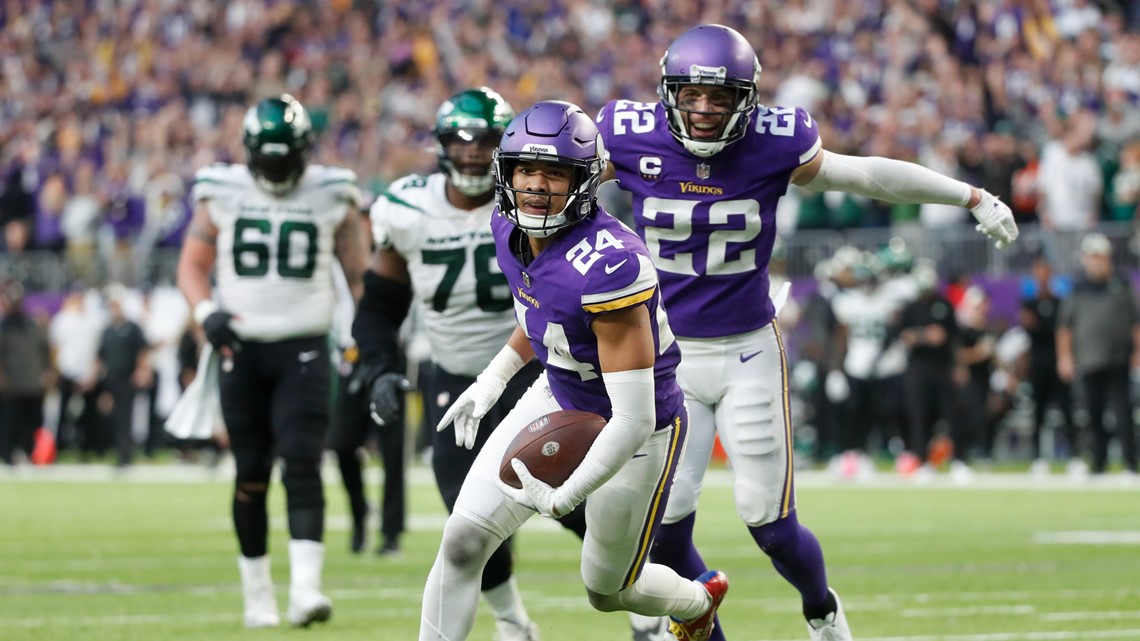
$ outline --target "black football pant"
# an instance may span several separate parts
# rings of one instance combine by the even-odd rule
[[[1041,445],[1041,438],[1044,427],[1044,417],[1050,403],[1055,403],[1063,418],[1063,433],[1066,440],[1070,457],[1078,456],[1081,450],[1072,414],[1072,392],[1069,385],[1062,381],[1057,374],[1055,360],[1051,360],[1040,366],[1033,366],[1029,374],[1034,404],[1034,426],[1032,452],[1034,459],[1042,458]]]
[[[0,411],[3,415],[0,419],[0,461],[9,465],[13,464],[14,451],[18,448],[23,451],[26,456],[30,458],[33,452],[35,431],[43,424],[43,415],[42,411],[44,394],[32,394],[30,395],[6,395],[0,402]]]
[[[375,434],[384,469],[380,530],[383,539],[395,539],[406,530],[406,498],[405,425],[403,411],[393,425],[376,426],[369,413],[369,389],[365,384],[354,395],[348,391],[351,372],[346,370],[339,377],[332,427],[328,441],[329,448],[336,453],[344,485],[349,498],[354,521],[360,521],[366,517],[367,505],[363,483],[363,473],[357,451],[365,442],[369,434]]]
[[[936,423],[950,419],[954,394],[950,363],[915,362],[913,359],[908,365],[903,381],[908,425],[906,448],[925,462],[927,458],[929,444],[934,434]]]
[[[262,343],[247,341],[233,358],[232,367],[222,366],[220,374],[221,405],[237,470],[232,513],[242,556],[253,558],[266,555],[268,542],[268,520],[266,497],[274,460],[280,456],[282,462],[282,481],[285,489],[290,535],[292,539],[322,541],[324,525],[324,499],[320,473],[320,465],[330,413],[330,364],[327,338],[323,335]]]
[[[1135,429],[1132,412],[1133,408],[1130,396],[1130,372],[1127,366],[1107,368],[1085,373],[1081,378],[1089,415],[1089,426],[1092,438],[1092,473],[1102,473],[1106,470],[1108,451],[1108,436],[1103,419],[1105,410],[1109,409],[1113,413],[1115,420],[1115,434],[1120,441],[1125,464],[1131,471],[1136,472],[1138,468]]]

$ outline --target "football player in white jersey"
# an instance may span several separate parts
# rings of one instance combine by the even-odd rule
[[[331,617],[332,603],[320,590],[323,561],[324,498],[319,468],[329,416],[330,366],[328,340],[334,306],[333,255],[339,260],[354,296],[359,297],[368,256],[367,238],[360,212],[362,197],[352,170],[308,164],[315,134],[305,109],[292,96],[284,95],[260,101],[247,112],[243,125],[247,164],[214,164],[198,171],[193,189],[194,213],[178,265],[177,281],[212,346],[222,354],[219,397],[237,468],[232,513],[241,554],[238,560],[245,604],[244,621],[247,627],[274,626],[280,622],[268,558],[267,490],[275,458],[282,458],[281,478],[286,492],[289,532],[290,586],[287,619],[298,627]],[[216,287],[211,287],[210,276],[216,267]]]

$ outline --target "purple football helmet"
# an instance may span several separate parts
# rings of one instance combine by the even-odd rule
[[[758,101],[757,85],[761,68],[753,48],[741,34],[730,28],[715,24],[705,24],[690,29],[673,41],[661,60],[662,77],[658,90],[659,96],[669,115],[668,124],[670,132],[693,154],[703,157],[709,157],[719,152],[728,144],[741,138],[749,125],[751,113]],[[731,111],[718,137],[713,140],[692,139],[688,127],[688,115],[695,112],[677,105],[677,96],[682,86],[698,84],[723,86],[735,90],[737,98],[735,108]]]
[[[604,149],[599,132],[593,120],[573,103],[552,100],[539,102],[519,114],[506,129],[495,155],[494,164],[499,211],[513,224],[529,236],[547,237],[559,230],[579,222],[592,214],[596,207],[596,192],[606,165]],[[562,211],[544,216],[528,214],[518,209],[518,194],[537,193],[514,188],[513,181],[515,167],[522,161],[541,161],[567,165],[572,168],[569,192],[548,194],[568,197]]]

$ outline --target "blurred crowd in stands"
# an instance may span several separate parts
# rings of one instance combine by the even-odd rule
[[[1006,280],[938,273],[932,260],[916,256],[900,236],[873,253],[845,245],[818,264],[815,281],[800,279],[778,318],[789,338],[795,440],[801,464],[826,464],[838,476],[863,480],[875,473],[875,461],[893,460],[899,472],[922,480],[945,468],[957,482],[970,482],[975,465],[1032,463],[1032,472],[1043,475],[1063,467],[1077,478],[1121,467],[1136,479],[1137,455],[1133,414],[1140,402],[1140,312],[1134,275],[1114,272],[1110,239],[1096,232],[1081,236],[1078,271],[1057,273],[1043,252],[1033,259],[1030,273]],[[57,450],[68,460],[97,460],[129,467],[141,453],[150,459],[169,451],[184,459],[216,461],[227,440],[221,425],[212,441],[177,442],[161,427],[179,394],[193,380],[203,340],[179,291],[169,286],[143,290],[118,285],[67,292],[56,314],[29,312],[18,283],[5,283],[0,294],[0,463],[48,462]],[[432,367],[430,354],[413,322],[406,337],[407,359],[422,378]],[[409,413],[417,451],[428,446],[430,431],[417,411]],[[774,288],[784,283],[785,250],[778,244],[771,265]],[[1067,345],[1057,340],[1061,328],[1075,337]]]
[[[51,396],[44,424],[59,425],[59,445],[95,454],[116,449],[118,463],[128,464],[138,443],[151,450],[163,440],[157,423],[193,370],[195,344],[182,301],[173,290],[83,289],[114,282],[143,283],[154,252],[179,246],[190,214],[188,198],[193,171],[213,161],[242,162],[241,117],[261,97],[290,92],[307,107],[320,133],[315,162],[351,167],[372,196],[400,175],[435,169],[430,131],[438,104],[460,88],[488,84],[519,109],[547,97],[571,100],[593,113],[611,98],[655,101],[660,56],[672,38],[698,22],[723,22],[743,32],[759,52],[762,102],[806,107],[819,123],[825,146],[836,152],[905,158],[982,186],[1010,204],[1023,227],[1075,238],[1106,221],[1133,222],[1140,206],[1140,0],[787,0],[779,3],[748,0],[423,0],[419,2],[259,0],[0,0],[0,274],[19,252],[54,251],[79,281],[57,316],[26,320],[18,282],[4,288],[4,323],[32,335],[41,330],[56,359],[39,365],[37,352],[18,342],[28,393]],[[845,249],[819,264],[817,292],[801,293],[800,352],[813,367],[792,377],[805,404],[801,422],[816,430],[809,451],[821,459],[848,450],[847,471],[862,470],[862,454],[912,446],[907,408],[862,404],[869,395],[903,389],[889,381],[909,367],[907,355],[867,354],[887,336],[902,340],[898,314],[932,281],[929,270],[913,275],[889,258]],[[994,456],[994,425],[1008,415],[1027,372],[1015,364],[1028,343],[1017,338],[1002,356],[999,339],[1025,320],[986,312],[994,291],[942,272],[958,321],[991,338],[945,348],[954,385],[988,413],[958,455]],[[844,194],[812,194],[794,187],[780,203],[780,231],[878,228],[910,238],[920,229],[970,228],[968,211],[952,206],[887,206]],[[108,376],[113,369],[122,389],[145,390],[124,437]],[[135,361],[110,363],[99,352],[108,339],[139,348]],[[1065,431],[1045,453],[1025,446],[1036,459],[1067,458],[1078,450]],[[875,319],[844,317],[860,297],[886,301]],[[1134,265],[1136,249],[1128,231],[1114,236],[1118,264]],[[827,412],[854,416],[860,430],[839,439]],[[1052,278],[1026,275],[1017,297],[1031,298]],[[936,408],[944,434],[962,406]],[[1050,425],[1071,424],[1069,408]],[[897,292],[899,279],[908,279],[908,298]]]
[[[340,0],[316,3],[287,0],[54,0],[4,0],[0,5],[3,97],[0,101],[0,244],[9,253],[38,248],[67,253],[81,279],[132,280],[153,247],[178,246],[187,220],[188,183],[194,170],[210,162],[241,160],[240,121],[245,108],[259,98],[290,91],[306,105],[322,134],[317,161],[352,167],[373,195],[398,176],[434,166],[429,132],[437,105],[457,89],[486,83],[519,108],[546,97],[567,99],[593,111],[614,97],[654,101],[659,58],[670,39],[697,22],[721,22],[739,29],[756,46],[763,67],[762,98],[769,104],[805,106],[816,116],[826,145],[837,152],[883,155],[912,160],[985,187],[1011,204],[1023,223],[1034,221],[1059,229],[1086,229],[1100,219],[1131,220],[1140,201],[1140,1],[1076,0],[790,0],[778,3],[737,0],[555,0],[541,4],[516,0],[427,0],[411,3]],[[783,202],[782,233],[798,228],[852,228],[918,221],[927,228],[966,224],[967,211],[947,206],[884,207],[849,196],[835,198],[795,191]],[[91,269],[96,254],[108,265],[98,276]]]

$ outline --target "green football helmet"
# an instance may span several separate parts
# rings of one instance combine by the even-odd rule
[[[301,103],[287,93],[277,97],[264,99],[248,110],[243,121],[243,137],[248,156],[247,160],[249,168],[259,187],[273,196],[280,197],[289,193],[296,187],[307,165],[315,137],[311,120]]]
[[[462,193],[469,196],[477,196],[489,193],[494,187],[491,156],[488,152],[485,166],[463,166],[449,155],[449,147],[458,142],[467,143],[484,143],[492,149],[497,146],[506,128],[516,114],[504,98],[492,89],[483,86],[465,90],[446,100],[439,108],[433,133],[437,143],[436,150],[440,170],[446,174],[453,185]]]
[[[914,257],[903,238],[897,236],[891,238],[887,245],[880,249],[877,256],[889,274],[902,274],[909,273],[913,267]]]

